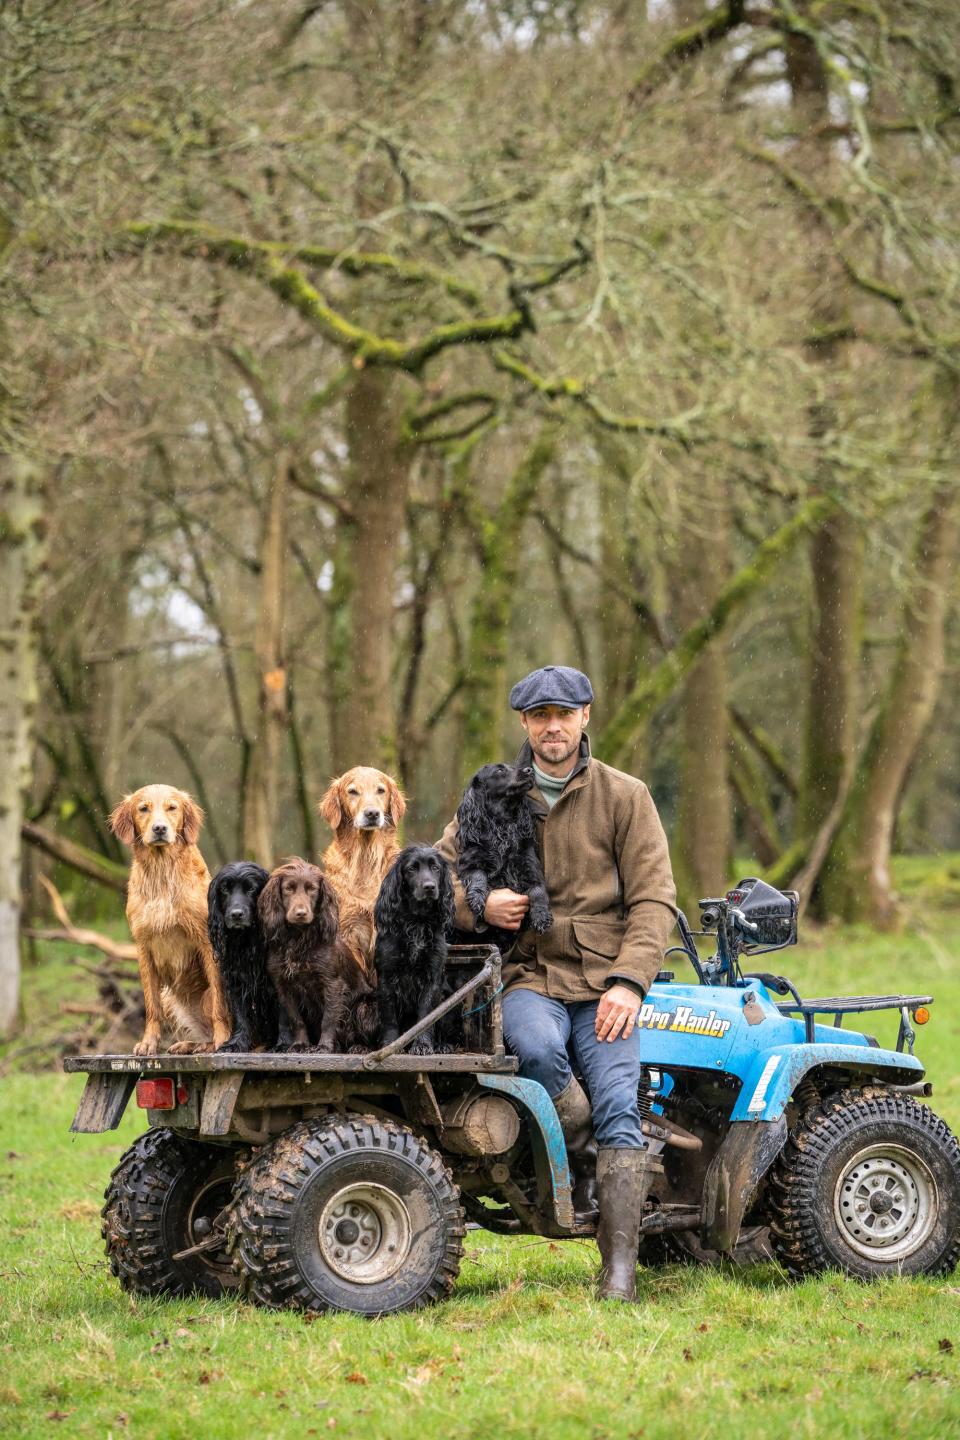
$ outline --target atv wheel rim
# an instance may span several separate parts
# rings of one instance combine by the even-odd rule
[[[861,1256],[886,1263],[903,1261],[923,1245],[935,1226],[939,1209],[936,1183],[929,1169],[914,1152],[896,1146],[880,1144],[858,1152],[841,1173],[835,1191],[834,1212],[841,1233],[847,1244]]]
[[[329,1267],[341,1279],[360,1284],[375,1284],[390,1278],[402,1267],[409,1253],[411,1242],[410,1218],[405,1204],[394,1192],[381,1185],[363,1183],[348,1186],[336,1192],[324,1207],[319,1224],[319,1240],[322,1256]]]
[[[205,1228],[199,1231],[195,1228],[198,1219],[212,1224],[231,1202],[233,1185],[230,1177],[221,1176],[208,1182],[198,1189],[192,1200],[186,1220],[186,1248],[197,1244],[208,1237],[210,1230]],[[190,1258],[216,1272],[230,1275],[232,1271],[232,1261],[222,1245],[212,1249],[198,1252]]]

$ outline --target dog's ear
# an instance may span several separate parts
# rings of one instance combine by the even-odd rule
[[[320,878],[320,888],[315,908],[313,929],[321,943],[330,944],[336,939],[339,929],[339,902],[335,891],[325,877]]]
[[[208,889],[208,933],[215,956],[219,960],[225,952],[226,944],[226,930],[222,908],[218,892],[217,877],[215,876],[210,882]]]
[[[389,930],[401,906],[401,898],[403,887],[403,867],[401,862],[402,856],[397,856],[382,881],[374,906],[374,919],[377,930]]]
[[[204,813],[201,807],[188,793],[180,791],[179,796],[183,812],[183,819],[180,834],[184,842],[190,846],[197,842],[204,818]]]
[[[395,827],[399,827],[406,810],[406,800],[395,781],[391,777],[387,777],[389,800],[389,814]]]
[[[268,942],[276,938],[284,926],[286,917],[281,892],[282,871],[278,870],[271,874],[259,896],[257,906],[265,938]]]
[[[112,831],[123,844],[132,845],[135,839],[136,833],[132,801],[134,794],[127,794],[115,807],[109,818],[109,826]]]
[[[482,844],[488,836],[488,827],[485,822],[486,812],[484,793],[475,776],[465,791],[457,813],[459,828],[459,842],[461,851],[464,845]]]
[[[452,933],[455,927],[456,919],[456,912],[455,895],[452,878],[451,867],[444,857],[442,861],[440,885],[440,905],[443,921],[444,932],[447,936]]]
[[[341,824],[343,816],[340,795],[340,777],[336,777],[331,781],[327,790],[318,805],[318,811],[322,818],[326,820],[332,829],[336,832]]]

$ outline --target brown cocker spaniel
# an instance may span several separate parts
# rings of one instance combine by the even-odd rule
[[[371,986],[339,934],[337,897],[319,868],[296,856],[274,870],[259,897],[258,907],[266,949],[268,974],[276,989],[281,1013],[277,1051],[315,1050],[324,1053],[342,1053],[365,1044],[368,1049],[376,1034],[376,1009]]]

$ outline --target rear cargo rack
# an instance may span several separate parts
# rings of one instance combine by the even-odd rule
[[[456,988],[426,1017],[411,1027],[392,1044],[370,1053],[320,1054],[312,1051],[279,1053],[271,1052],[180,1054],[161,1053],[151,1056],[109,1054],[65,1057],[63,1067],[67,1073],[147,1075],[153,1073],[263,1072],[305,1074],[328,1072],[386,1071],[393,1072],[429,1071],[515,1074],[519,1061],[505,1053],[502,1031],[500,961],[499,949],[489,945],[449,946],[447,973]],[[426,1029],[458,1009],[463,1007],[461,1018],[464,1049],[423,1055],[402,1053]],[[465,968],[475,972],[463,978]]]
[[[890,1010],[899,1010],[900,1022],[895,1050],[902,1053],[905,1048],[912,1055],[915,1033],[910,1022],[910,1014],[918,1008],[933,1003],[932,996],[895,994],[882,996],[855,996],[806,998],[790,1003],[779,1003],[776,1008],[784,1015],[799,1013],[803,1016],[807,1043],[813,1043],[815,1038],[815,1016],[820,1015],[834,1015],[834,1028],[842,1028],[844,1015]]]

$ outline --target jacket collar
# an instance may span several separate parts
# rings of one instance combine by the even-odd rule
[[[581,737],[579,754],[571,775],[566,784],[564,794],[567,790],[578,788],[587,783],[590,777],[590,766],[592,758],[589,736],[585,731]],[[534,757],[530,744],[527,739],[521,747],[515,761],[516,765],[533,765]],[[546,813],[548,808],[538,788],[534,786],[529,796],[537,813]]]

